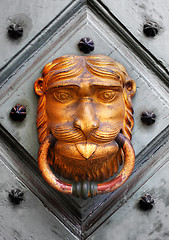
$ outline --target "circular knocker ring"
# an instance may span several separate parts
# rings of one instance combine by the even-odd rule
[[[53,173],[49,166],[47,159],[48,151],[50,146],[54,144],[56,140],[52,134],[51,134],[45,138],[39,149],[38,158],[38,162],[40,171],[43,177],[48,184],[58,191],[62,192],[62,193],[74,195],[78,197],[81,197],[86,199],[88,197],[92,197],[98,194],[102,194],[112,192],[114,191],[122,185],[124,184],[131,174],[133,170],[135,162],[135,155],[134,150],[130,142],[123,134],[119,133],[115,139],[119,146],[123,148],[124,154],[124,159],[125,157],[123,168],[115,178],[109,181],[103,183],[99,183],[86,181],[80,182],[76,182],[72,184],[66,183],[60,180]]]

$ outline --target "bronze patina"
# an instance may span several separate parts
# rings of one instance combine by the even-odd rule
[[[135,81],[131,79],[123,66],[109,57],[101,55],[95,55],[93,56],[66,56],[60,57],[45,66],[41,78],[37,79],[34,86],[36,94],[40,96],[38,105],[37,124],[40,146],[38,160],[39,164],[39,168],[44,178],[52,187],[61,192],[78,196],[86,197],[113,191],[122,185],[130,176],[134,166],[135,158],[134,151],[130,141],[134,122],[133,120],[131,98],[134,96],[136,89]],[[50,164],[56,172],[65,179],[73,180],[73,184],[62,181],[50,170]],[[114,179],[107,180],[118,172],[119,168],[123,164],[122,169]]]

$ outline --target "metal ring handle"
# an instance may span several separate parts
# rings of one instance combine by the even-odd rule
[[[107,182],[97,184],[92,182],[76,182],[73,184],[66,183],[58,179],[52,172],[47,161],[47,157],[49,148],[52,144],[54,144],[56,140],[52,134],[46,137],[42,144],[41,144],[38,155],[38,162],[40,171],[43,177],[48,184],[58,191],[62,192],[62,193],[75,195],[79,197],[79,196],[85,198],[97,195],[98,194],[102,194],[114,191],[122,185],[124,184],[131,174],[133,170],[135,162],[135,157],[134,150],[130,142],[123,134],[119,133],[117,137],[116,136],[116,141],[119,145],[123,149],[125,158],[123,167],[119,174],[113,179]]]
[[[125,183],[130,176],[134,168],[135,162],[135,153],[130,141],[122,134],[120,132],[115,139],[119,146],[122,147],[122,148],[124,152],[124,164],[122,169],[118,175],[113,179],[107,182],[98,184],[97,187],[97,194],[100,194],[112,192],[114,191]]]
[[[38,161],[39,169],[42,175],[42,176],[49,185],[58,191],[68,194],[72,194],[72,184],[69,184],[62,181],[57,178],[53,173],[48,163],[47,158],[49,147],[56,142],[56,140],[52,134],[49,134],[42,143],[39,149],[38,157]]]

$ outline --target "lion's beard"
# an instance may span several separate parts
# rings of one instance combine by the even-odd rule
[[[57,173],[66,178],[67,178],[79,181],[86,180],[98,181],[102,181],[109,178],[115,174],[118,170],[119,166],[122,162],[122,153],[119,147],[115,154],[107,157],[104,156],[100,158],[96,159],[91,158],[87,159],[76,159],[69,157],[64,156],[64,151],[62,156],[54,150],[51,158],[50,156],[49,162],[54,168]],[[114,124],[113,128],[108,125],[106,127],[106,131],[100,128],[93,131],[90,134],[86,139],[84,135],[79,129],[72,128],[71,124],[67,124],[62,125],[58,124],[59,125],[51,124],[50,129],[55,138],[60,142],[67,143],[68,147],[70,143],[74,145],[77,143],[86,142],[84,143],[104,144],[113,142],[115,138],[120,131],[121,127],[120,123]]]

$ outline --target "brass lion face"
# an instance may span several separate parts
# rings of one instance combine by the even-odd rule
[[[56,140],[53,148],[49,148],[48,162],[61,176],[77,181],[81,181],[86,180],[91,181],[102,181],[111,177],[118,171],[119,166],[123,161],[123,151],[119,146],[116,140],[117,135],[121,133],[130,140],[131,138],[131,130],[133,126],[133,122],[131,100],[135,93],[136,88],[135,83],[128,75],[125,69],[121,64],[106,56],[98,55],[93,56],[64,56],[56,59],[44,67],[42,78],[37,79],[35,83],[35,92],[40,96],[38,109],[37,122],[39,137],[39,141],[41,144],[50,133]]]

